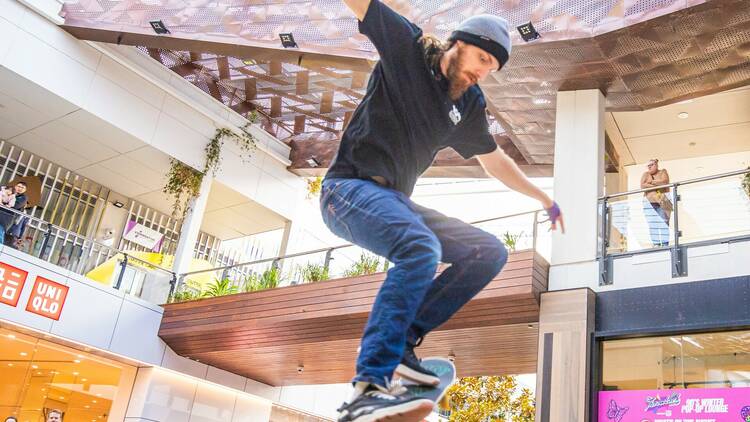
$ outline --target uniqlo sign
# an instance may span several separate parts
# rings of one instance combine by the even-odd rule
[[[20,269],[2,262],[0,262],[0,302],[14,307],[17,306],[24,285],[28,274],[26,271]]]
[[[59,320],[66,297],[68,293],[68,287],[37,275],[26,309],[28,311],[55,320]]]

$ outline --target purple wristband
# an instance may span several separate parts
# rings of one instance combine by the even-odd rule
[[[561,212],[560,208],[556,202],[553,202],[553,204],[551,207],[544,209],[547,213],[549,220],[552,224],[555,224],[557,220],[560,216]]]

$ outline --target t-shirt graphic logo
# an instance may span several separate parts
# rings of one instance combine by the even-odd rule
[[[452,122],[456,125],[460,122],[462,117],[461,114],[454,104],[452,108],[453,109],[449,112],[449,116]]]

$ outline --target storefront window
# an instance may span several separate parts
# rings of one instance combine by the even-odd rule
[[[0,328],[0,422],[9,416],[15,416],[19,422],[39,422],[46,421],[48,416],[58,410],[62,416],[61,421],[90,422],[102,422],[108,420],[126,366],[91,354],[82,352],[31,336]]]
[[[604,342],[603,355],[603,390],[640,390],[663,389],[750,387],[750,331],[728,332],[609,341]]]
[[[750,331],[729,332],[635,339],[605,342],[603,349],[603,378],[602,389],[598,394],[598,421],[717,422],[739,421],[750,422]]]

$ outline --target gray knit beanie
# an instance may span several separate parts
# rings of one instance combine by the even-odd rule
[[[493,55],[498,61],[501,67],[507,62],[512,48],[508,28],[508,23],[505,19],[494,15],[485,14],[474,16],[464,20],[449,38],[449,41],[459,40],[478,47]]]

